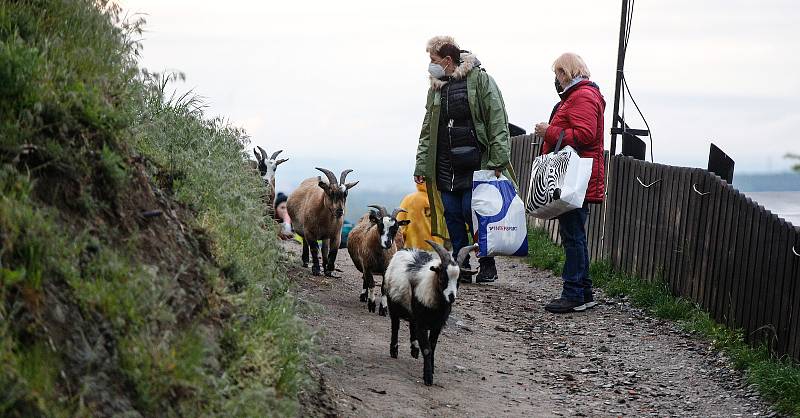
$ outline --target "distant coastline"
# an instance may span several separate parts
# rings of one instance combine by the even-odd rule
[[[733,186],[740,191],[745,192],[768,192],[791,191],[800,191],[800,173],[784,172],[786,173],[750,173],[734,174],[733,181]]]

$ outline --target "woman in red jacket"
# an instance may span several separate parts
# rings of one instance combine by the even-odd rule
[[[605,102],[597,85],[589,80],[590,72],[581,57],[573,53],[565,53],[556,59],[552,68],[555,74],[555,85],[561,99],[552,113],[549,123],[538,123],[535,127],[535,134],[544,140],[542,154],[551,152],[556,145],[559,135],[563,132],[562,147],[568,145],[574,148],[581,157],[594,159],[593,166],[583,207],[563,214],[559,218],[560,232],[566,257],[562,275],[564,281],[562,295],[545,306],[546,310],[553,313],[562,313],[585,310],[596,305],[593,297],[592,282],[589,276],[589,260],[585,226],[588,215],[588,203],[602,203],[604,195],[603,131]]]

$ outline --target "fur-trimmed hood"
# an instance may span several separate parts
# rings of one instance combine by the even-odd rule
[[[474,69],[480,67],[481,63],[473,53],[467,52],[460,53],[461,62],[450,76],[445,79],[437,79],[429,75],[431,88],[435,90],[439,90],[447,83],[450,78],[458,80],[465,78]]]

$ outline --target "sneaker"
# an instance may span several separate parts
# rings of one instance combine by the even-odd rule
[[[576,311],[581,312],[579,311],[584,311],[592,308],[596,306],[598,303],[594,300],[593,295],[589,294],[589,295],[584,297],[584,299],[583,304],[573,309]]]
[[[479,259],[479,271],[476,277],[476,283],[484,283],[493,282],[498,279],[497,272],[495,262],[493,257],[484,257]]]
[[[562,298],[559,298],[552,301],[543,308],[550,313],[566,313],[578,311],[575,309],[584,305],[583,301],[574,301]]]

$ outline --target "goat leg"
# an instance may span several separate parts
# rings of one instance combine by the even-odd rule
[[[440,333],[441,329],[442,328],[439,327],[431,329],[429,340],[430,338],[431,358],[431,373],[434,374],[435,372],[435,355],[436,347]]]
[[[374,278],[371,272],[364,272],[367,277],[367,286],[368,300],[367,305],[369,313],[374,313],[376,309],[376,305],[374,291]]]
[[[309,246],[308,242],[304,236],[300,236],[302,237],[302,256],[301,254],[302,266],[304,268],[308,268],[309,258]]]
[[[322,240],[321,251],[321,257],[323,261],[323,270],[327,270],[327,260],[329,252],[329,246],[330,242],[327,238]]]
[[[382,277],[380,290],[381,292],[381,298],[378,312],[380,316],[387,316],[388,300],[384,283],[385,277]]]
[[[390,357],[394,358],[398,358],[398,334],[399,330],[400,318],[396,315],[391,315],[391,329],[390,352]]]
[[[410,341],[410,353],[413,358],[417,359],[419,356],[419,351],[420,351],[418,339],[416,333],[416,324],[413,320],[409,321]]]
[[[338,248],[331,246],[328,253],[327,258],[327,263],[325,266],[325,275],[330,277],[334,277],[333,273],[335,269],[335,260],[337,256],[338,252]]]
[[[362,291],[360,295],[359,300],[362,302],[366,302],[368,297],[368,283],[369,281],[368,277],[369,273],[365,271],[362,275]]]
[[[431,386],[433,382],[432,359],[432,353],[428,336],[428,332],[421,324],[417,323],[416,326],[416,333],[423,356],[423,381],[426,386]]]
[[[318,256],[319,248],[319,243],[315,240],[309,241],[310,250],[312,258],[312,269],[311,271],[313,276],[321,276],[320,267],[320,261]]]

